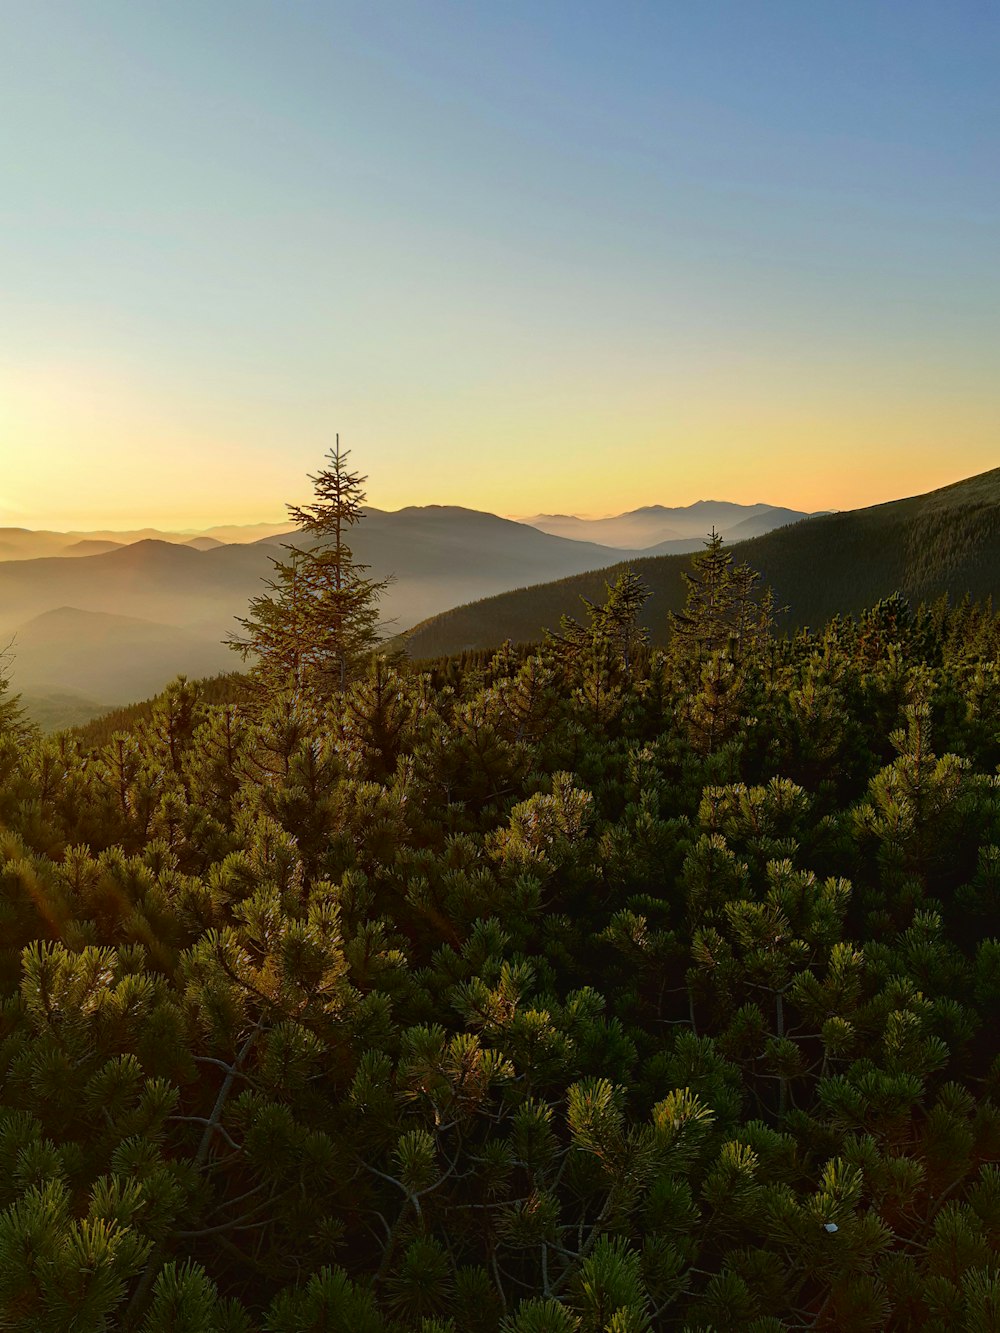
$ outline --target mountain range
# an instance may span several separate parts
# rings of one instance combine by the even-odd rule
[[[107,706],[143,697],[178,672],[202,676],[237,666],[237,659],[221,643],[271,570],[271,560],[294,535],[284,525],[260,524],[241,527],[219,527],[197,535],[149,530],[62,533],[8,528],[0,536],[0,642],[14,638],[13,681],[38,719],[83,720]],[[707,532],[713,524],[780,523],[799,519],[800,512],[771,506],[703,502],[684,508],[651,507],[597,525],[596,533],[608,534],[612,522],[636,544],[614,548],[584,538],[594,525],[581,519],[574,538],[478,511],[453,506],[408,507],[392,512],[370,507],[354,535],[357,558],[369,564],[374,577],[394,577],[382,607],[390,632],[401,633],[424,619],[474,599],[607,566],[641,555],[641,545],[651,536],[687,552],[700,544],[701,536],[664,537],[664,532]]]
[[[226,543],[250,543],[288,530],[288,523],[258,523],[249,525],[227,525],[211,528],[199,534],[166,531],[150,528],[123,531],[101,530],[82,532],[64,532],[13,527],[0,528],[0,561],[19,560],[61,556],[82,556],[106,553],[111,550],[149,540],[161,541],[204,549]]]
[[[726,501],[702,500],[683,507],[649,506],[608,518],[586,519],[570,515],[537,515],[520,521],[549,534],[621,548],[641,549],[647,554],[673,553],[682,542],[685,550],[696,549],[713,528],[729,542],[742,540],[812,516],[807,512],[760,503],[744,505]]]
[[[374,578],[395,576],[382,605],[388,631],[416,658],[515,641],[535,641],[565,613],[577,614],[581,595],[597,600],[621,563],[633,564],[653,592],[646,612],[654,637],[663,638],[667,611],[681,606],[688,558],[713,527],[739,544],[739,555],[760,570],[789,610],[787,624],[818,623],[836,611],[851,612],[898,588],[915,600],[944,593],[983,595],[1000,591],[1000,469],[923,496],[856,511],[811,516],[790,508],[706,500],[687,507],[652,506],[604,520],[542,515],[525,522],[453,506],[410,507],[392,512],[371,508],[353,535],[357,558],[369,564]],[[38,717],[77,711],[81,716],[146,696],[179,671],[202,676],[238,666],[238,659],[221,644],[291,537],[286,527],[267,525],[152,537],[131,533],[64,534],[1,530],[0,539],[24,551],[35,536],[60,554],[0,561],[0,645],[13,638],[13,681]],[[586,539],[587,535],[631,540],[624,548]]]
[[[853,511],[815,516],[740,542],[736,556],[758,570],[788,610],[783,622],[788,628],[822,624],[835,613],[855,613],[898,590],[914,604],[946,594],[955,598],[1000,596],[1000,468],[923,495]],[[579,616],[582,596],[599,602],[618,571],[613,568],[509,592],[452,610],[419,625],[401,638],[411,656],[422,659],[465,650],[495,647],[508,638],[516,642],[537,642],[547,628],[555,628],[563,614]],[[643,615],[655,642],[665,641],[668,613],[682,607],[686,591],[682,576],[690,561],[682,555],[644,555],[630,563],[652,592]]]
[[[0,644],[14,638],[13,685],[25,695],[36,717],[42,714],[52,693],[80,692],[78,711],[83,718],[106,704],[124,703],[144,696],[180,671],[199,676],[238,666],[238,659],[220,643],[258,592],[289,533],[270,530],[256,540],[223,544],[208,537],[180,542],[147,537],[121,544],[108,537],[78,538],[62,554],[0,562]],[[624,553],[598,545],[553,536],[495,515],[453,507],[431,506],[390,512],[371,509],[354,536],[357,558],[369,564],[374,578],[395,576],[381,606],[391,631],[398,632],[431,615],[476,597],[616,563]]]
[[[273,534],[255,542],[199,547],[149,538],[74,558],[54,556],[0,563],[0,635],[22,627],[27,619],[61,608],[118,615],[208,632],[218,639],[231,629],[233,617],[243,612],[289,535]],[[622,558],[623,551],[552,536],[494,515],[452,507],[431,506],[390,512],[371,510],[353,537],[356,558],[370,564],[374,578],[395,577],[382,606],[387,618],[405,628],[427,615],[473,597],[614,563]]]

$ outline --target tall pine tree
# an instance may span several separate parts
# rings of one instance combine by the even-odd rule
[[[349,451],[341,450],[338,434],[335,447],[327,456],[329,466],[309,478],[313,485],[314,501],[306,506],[288,505],[289,517],[299,531],[297,541],[284,544],[285,558],[273,560],[273,576],[265,582],[266,591],[251,601],[248,616],[238,619],[244,633],[230,636],[229,645],[253,662],[252,675],[269,695],[288,685],[326,695],[343,689],[379,640],[378,601],[391,580],[369,578],[369,567],[356,559],[348,540],[351,530],[364,518],[365,476],[348,469]]]

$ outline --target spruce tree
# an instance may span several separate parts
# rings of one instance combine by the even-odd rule
[[[691,570],[683,574],[687,590],[685,610],[670,615],[672,654],[679,664],[698,670],[713,653],[725,653],[738,667],[759,657],[772,632],[776,609],[772,592],[760,586],[760,575],[747,564],[734,565],[733,558],[724,548],[723,538],[713,528],[703,551],[693,556]]]
[[[327,455],[329,466],[310,476],[315,497],[311,505],[288,505],[289,517],[298,530],[298,540],[282,545],[286,557],[273,560],[273,576],[265,582],[266,591],[251,601],[247,617],[238,618],[244,634],[233,634],[227,642],[246,659],[253,659],[252,677],[269,695],[287,685],[322,695],[342,691],[380,640],[378,602],[391,580],[369,578],[369,566],[358,561],[348,541],[350,530],[364,518],[365,477],[348,468],[349,451],[341,450],[337,434],[335,446]]]
[[[12,643],[0,650],[0,735],[15,737],[23,739],[33,730],[26,720],[21,703],[20,695],[11,693],[10,687],[9,670],[13,657]]]
[[[723,538],[713,528],[704,550],[693,557],[691,570],[683,573],[687,592],[685,610],[669,616],[674,654],[700,666],[706,657],[730,646],[731,628],[727,614],[732,594],[732,556],[723,549]]]

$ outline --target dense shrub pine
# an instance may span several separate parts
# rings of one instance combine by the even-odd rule
[[[120,1329],[141,1333],[649,1333],[656,1330],[989,1330],[1000,1321],[1000,1013],[1000,787],[1000,623],[988,606],[883,602],[861,616],[782,638],[759,582],[712,546],[692,569],[692,598],[665,653],[639,627],[644,587],[628,573],[541,645],[412,666],[374,655],[331,688],[274,679],[247,704],[181,680],[119,729],[40,739],[11,707],[0,713],[0,1327],[27,1332]]]

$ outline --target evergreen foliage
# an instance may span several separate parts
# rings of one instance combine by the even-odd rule
[[[364,477],[348,468],[349,451],[341,450],[338,434],[334,449],[327,455],[329,466],[311,477],[315,501],[307,506],[288,505],[289,518],[299,531],[299,542],[283,544],[284,558],[273,559],[273,576],[265,582],[265,591],[251,601],[248,616],[239,619],[244,635],[233,634],[227,642],[251,664],[250,677],[269,696],[287,685],[297,690],[307,686],[315,695],[343,689],[379,641],[378,600],[390,581],[368,578],[368,567],[356,560],[348,541],[350,530],[364,518]]]
[[[13,654],[12,645],[8,645],[4,648],[0,648],[0,735],[12,737],[27,737],[33,729],[26,719],[21,703],[20,696],[12,693],[8,674]]]
[[[1000,894],[1000,620],[982,603],[910,607],[898,597],[814,631],[776,639],[759,585],[712,546],[692,570],[692,599],[668,652],[651,647],[641,627],[645,588],[628,574],[545,643],[410,667],[378,656],[331,658],[252,707],[180,679],[128,726],[41,739],[6,712],[0,724],[0,1327],[30,1333],[309,1333],[591,1333],[994,1330],[1000,1317],[1000,942],[994,938]]]

